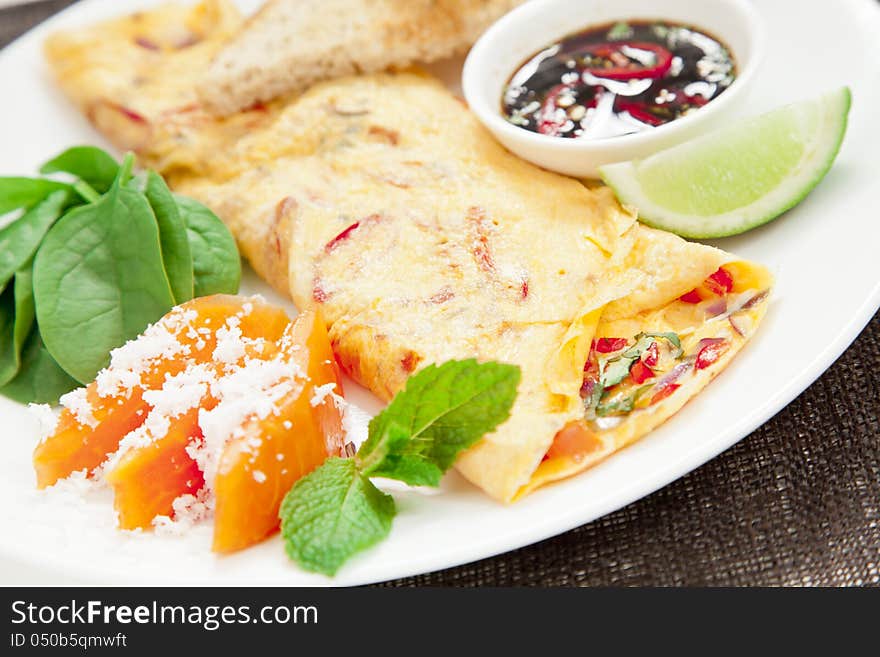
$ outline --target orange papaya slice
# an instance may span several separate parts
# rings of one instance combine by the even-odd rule
[[[263,418],[251,416],[224,447],[213,484],[215,503],[213,551],[224,553],[239,550],[261,541],[276,531],[279,525],[278,512],[283,498],[298,479],[315,469],[330,455],[339,455],[343,439],[341,411],[328,392],[332,383],[334,393],[342,395],[341,382],[324,321],[318,312],[305,312],[298,316],[279,343],[294,373],[301,373],[296,378],[298,385],[275,403],[274,411]]]
[[[128,352],[122,364],[114,363],[86,388],[86,398],[92,417],[91,421],[82,424],[71,409],[63,409],[56,430],[36,447],[33,456],[38,488],[45,488],[79,470],[86,469],[91,472],[116,450],[123,437],[144,423],[152,407],[142,399],[144,391],[160,388],[167,377],[180,373],[191,363],[210,361],[217,346],[217,329],[226,325],[233,316],[238,316],[237,328],[243,335],[253,339],[262,338],[270,345],[279,339],[290,320],[283,310],[257,299],[230,295],[213,295],[192,300],[175,308],[146,332],[147,339],[140,338],[124,347]],[[127,383],[123,390],[105,384],[107,380]],[[100,395],[103,374],[106,391]],[[137,370],[130,370],[132,361],[137,362]],[[168,350],[169,343],[181,347]],[[140,348],[146,352],[135,358]]]
[[[106,473],[105,478],[112,488],[119,527],[125,529],[150,528],[156,515],[172,515],[174,501],[182,495],[189,494],[195,495],[204,485],[203,475],[199,467],[186,451],[187,445],[202,437],[198,422],[199,408],[194,408],[181,416],[173,419],[166,434],[144,446],[130,451],[123,455],[118,464]]]
[[[118,446],[121,437],[138,428],[145,419],[150,407],[143,401],[140,390],[135,390],[128,399],[118,399],[116,404],[91,402],[97,398],[96,387],[93,382],[87,389],[87,398],[92,404],[96,425],[92,427],[78,422],[73,412],[67,409],[63,409],[54,433],[37,446],[33,455],[33,463],[36,474],[38,489],[50,486],[76,472],[84,469],[91,471],[102,463]]]

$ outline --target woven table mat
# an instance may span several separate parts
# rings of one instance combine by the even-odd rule
[[[765,425],[719,457],[658,492],[605,517],[541,543],[464,566],[390,582],[380,586],[737,585],[880,585],[880,318],[877,314],[852,346],[816,383]],[[56,0],[0,10],[0,47],[68,4],[70,0]]]

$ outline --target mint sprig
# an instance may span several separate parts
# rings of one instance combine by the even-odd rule
[[[388,535],[396,510],[393,498],[379,490],[359,469],[352,459],[333,457],[307,476],[299,480],[285,498],[281,506],[282,532],[288,555],[307,569],[333,575],[350,556],[379,542]]]
[[[521,373],[517,366],[491,362],[481,363],[470,359],[447,362],[440,366],[430,365],[409,379],[404,390],[397,394],[387,408],[370,422],[368,437],[353,459],[332,458],[298,482],[287,494],[280,510],[282,533],[288,555],[306,570],[332,575],[353,555],[379,542],[388,535],[396,509],[392,498],[375,487],[370,480],[371,475],[394,479],[412,485],[438,485],[442,476],[452,465],[460,452],[473,445],[507,419],[516,396]]]
[[[357,454],[357,461],[364,474],[396,479],[411,485],[437,486],[443,473],[452,465],[459,452],[470,446],[509,417],[510,402],[514,399],[519,378],[511,373],[517,368],[496,363],[478,364],[475,360],[449,361],[441,366],[430,365],[408,380],[405,391],[394,398],[389,406],[370,422],[369,436]]]

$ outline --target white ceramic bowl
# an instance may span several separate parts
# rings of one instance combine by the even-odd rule
[[[764,49],[765,31],[760,18],[747,0],[531,0],[503,17],[487,30],[471,50],[464,65],[462,83],[464,94],[472,110],[501,143],[514,153],[542,167],[577,177],[598,177],[597,168],[605,164],[642,158],[719,126],[742,104],[750,88]],[[621,20],[656,19],[702,28],[729,46],[738,68],[738,77],[722,94],[694,113],[645,132],[596,140],[552,137],[522,129],[504,119],[501,112],[501,101],[504,89],[511,76],[528,57],[563,37],[591,26]]]

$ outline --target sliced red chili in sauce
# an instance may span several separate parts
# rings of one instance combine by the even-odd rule
[[[659,44],[647,42],[623,41],[615,41],[592,45],[586,48],[585,52],[613,64],[609,67],[601,66],[587,66],[584,70],[597,77],[616,80],[645,79],[655,79],[663,77],[670,70],[673,55],[669,50]],[[646,51],[654,55],[654,63],[650,65],[645,65],[630,55],[634,51]]]
[[[666,122],[664,119],[650,112],[643,103],[636,103],[623,101],[618,103],[618,108],[621,112],[625,112],[635,119],[653,126],[659,126]]]
[[[538,126],[538,132],[550,136],[559,136],[569,119],[565,112],[558,110],[557,103],[559,99],[565,92],[570,90],[569,85],[564,84],[560,84],[549,91],[542,106]]]
[[[524,61],[508,80],[500,103],[503,116],[513,124],[524,129],[553,137],[601,139],[650,130],[698,110],[726,90],[737,76],[736,64],[729,48],[716,37],[694,26],[663,21],[631,20],[624,22],[595,25],[571,34],[547,46]]]

